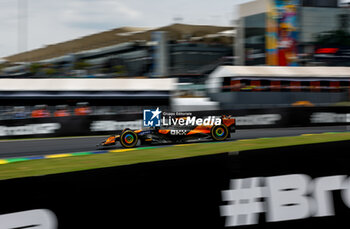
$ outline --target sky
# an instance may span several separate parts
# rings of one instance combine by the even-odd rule
[[[230,26],[232,21],[236,18],[236,5],[248,0],[135,0],[0,0],[0,57],[4,57],[28,50],[40,48],[44,46],[74,39],[84,36],[124,26],[151,27],[156,27],[165,26],[173,23],[202,24],[224,26]],[[175,20],[177,18],[182,20]]]

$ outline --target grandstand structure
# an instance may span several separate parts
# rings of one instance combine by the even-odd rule
[[[203,66],[210,65],[213,70],[222,59],[228,56],[232,56],[233,51],[232,48],[234,32],[231,27],[208,26],[180,24],[175,24],[158,28],[148,28],[126,27],[118,28],[69,41],[51,45],[38,49],[2,58],[7,61],[0,75],[3,77],[30,77],[37,78],[70,77],[116,77],[153,76],[157,62],[157,57],[156,50],[160,42],[153,38],[152,34],[159,31],[165,32],[168,49],[167,56],[169,60],[167,68],[168,76],[189,75],[196,75],[200,74],[204,71]]]
[[[209,95],[214,101],[218,101],[223,109],[244,108],[259,108],[288,107],[300,101],[307,101],[316,106],[327,106],[334,105],[340,102],[349,101],[350,95],[350,67],[327,67],[313,66],[293,67],[271,66],[220,66],[209,75],[206,83]]]

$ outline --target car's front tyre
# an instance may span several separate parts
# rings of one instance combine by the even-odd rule
[[[120,141],[121,145],[125,148],[132,148],[136,146],[138,141],[138,135],[134,132],[130,130],[124,130],[120,137]]]

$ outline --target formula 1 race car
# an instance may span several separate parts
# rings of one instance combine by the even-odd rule
[[[110,146],[116,145],[118,140],[124,148],[131,148],[136,146],[139,140],[142,146],[143,145],[174,143],[183,143],[192,140],[211,139],[215,141],[223,141],[230,137],[231,133],[235,131],[236,124],[234,118],[230,116],[221,116],[221,125],[197,125],[179,126],[173,125],[168,128],[164,129],[157,127],[152,127],[148,129],[142,130],[131,130],[127,128],[122,131],[120,135],[113,135],[109,137],[104,141],[97,145],[98,148],[104,148]]]

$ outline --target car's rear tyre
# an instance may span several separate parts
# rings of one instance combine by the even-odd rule
[[[137,134],[130,130],[127,130],[123,132],[120,137],[120,142],[123,147],[128,148],[132,148],[136,146],[138,141],[138,137]]]
[[[216,141],[222,141],[226,140],[230,133],[225,125],[216,125],[211,128],[211,137]]]

